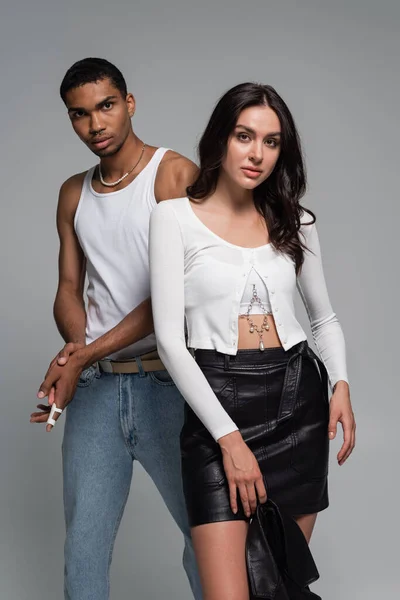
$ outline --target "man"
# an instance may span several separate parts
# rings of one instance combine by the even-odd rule
[[[49,432],[68,403],[63,444],[63,467],[66,526],[65,562],[65,599],[70,600],[106,600],[109,596],[109,567],[114,541],[130,488],[133,461],[138,460],[152,478],[185,538],[184,565],[196,600],[201,598],[200,588],[181,485],[179,435],[183,420],[183,400],[157,355],[149,295],[149,276],[147,252],[149,215],[156,202],[185,195],[186,188],[194,179],[197,169],[192,162],[173,151],[147,146],[134,133],[131,122],[135,109],[135,101],[120,71],[105,59],[89,58],[75,63],[65,75],[60,91],[76,134],[100,160],[100,164],[67,180],[61,187],[57,215],[57,226],[60,239],[59,284],[54,306],[55,321],[66,345],[52,362],[37,397],[49,396],[49,403],[59,411],[49,417],[50,406],[39,404],[41,411],[31,414],[31,422],[46,423]],[[87,310],[84,301],[84,276],[88,277]]]

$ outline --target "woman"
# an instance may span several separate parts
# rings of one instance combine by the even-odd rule
[[[269,497],[296,519],[309,542],[317,513],[328,506],[327,479],[329,437],[334,438],[337,421],[341,421],[346,438],[338,456],[339,465],[344,463],[355,445],[355,425],[349,394],[343,333],[329,301],[324,278],[314,215],[298,203],[305,192],[305,175],[299,139],[290,110],[272,87],[245,82],[228,91],[218,102],[199,144],[200,171],[196,181],[187,191],[188,197],[161,202],[152,213],[150,224],[150,259],[153,312],[160,357],[187,402],[185,423],[181,435],[183,477],[186,501],[205,600],[247,600],[249,595],[244,551],[248,521],[257,504]],[[294,315],[293,298],[296,282],[309,316],[313,335],[322,363],[307,345],[306,335]],[[327,374],[333,391],[329,405],[327,393]]]

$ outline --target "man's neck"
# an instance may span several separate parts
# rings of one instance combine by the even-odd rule
[[[112,181],[116,180],[123,176],[126,172],[130,171],[139,157],[144,143],[132,132],[127,138],[118,152],[112,156],[101,158],[101,170],[104,177]]]

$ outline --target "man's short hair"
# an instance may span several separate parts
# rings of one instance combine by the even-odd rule
[[[108,78],[112,83],[120,92],[124,99],[127,94],[127,88],[125,79],[120,70],[114,65],[105,59],[99,58],[85,58],[75,63],[69,68],[64,77],[60,87],[60,95],[65,104],[66,99],[66,95],[69,90],[79,87],[88,83],[94,83]]]

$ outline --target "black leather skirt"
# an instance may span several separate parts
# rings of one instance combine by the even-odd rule
[[[292,516],[319,512],[328,506],[327,480],[329,451],[328,427],[329,419],[328,380],[325,367],[305,341],[286,351],[282,348],[268,348],[263,352],[256,350],[238,350],[236,356],[225,355],[212,350],[195,350],[195,358],[220,402],[239,428],[244,439],[258,461],[270,499]],[[185,409],[185,421],[181,434],[182,469],[185,497],[191,526],[226,520],[247,520],[239,500],[239,512],[235,515],[230,508],[228,484],[225,476],[220,448],[187,403]]]

